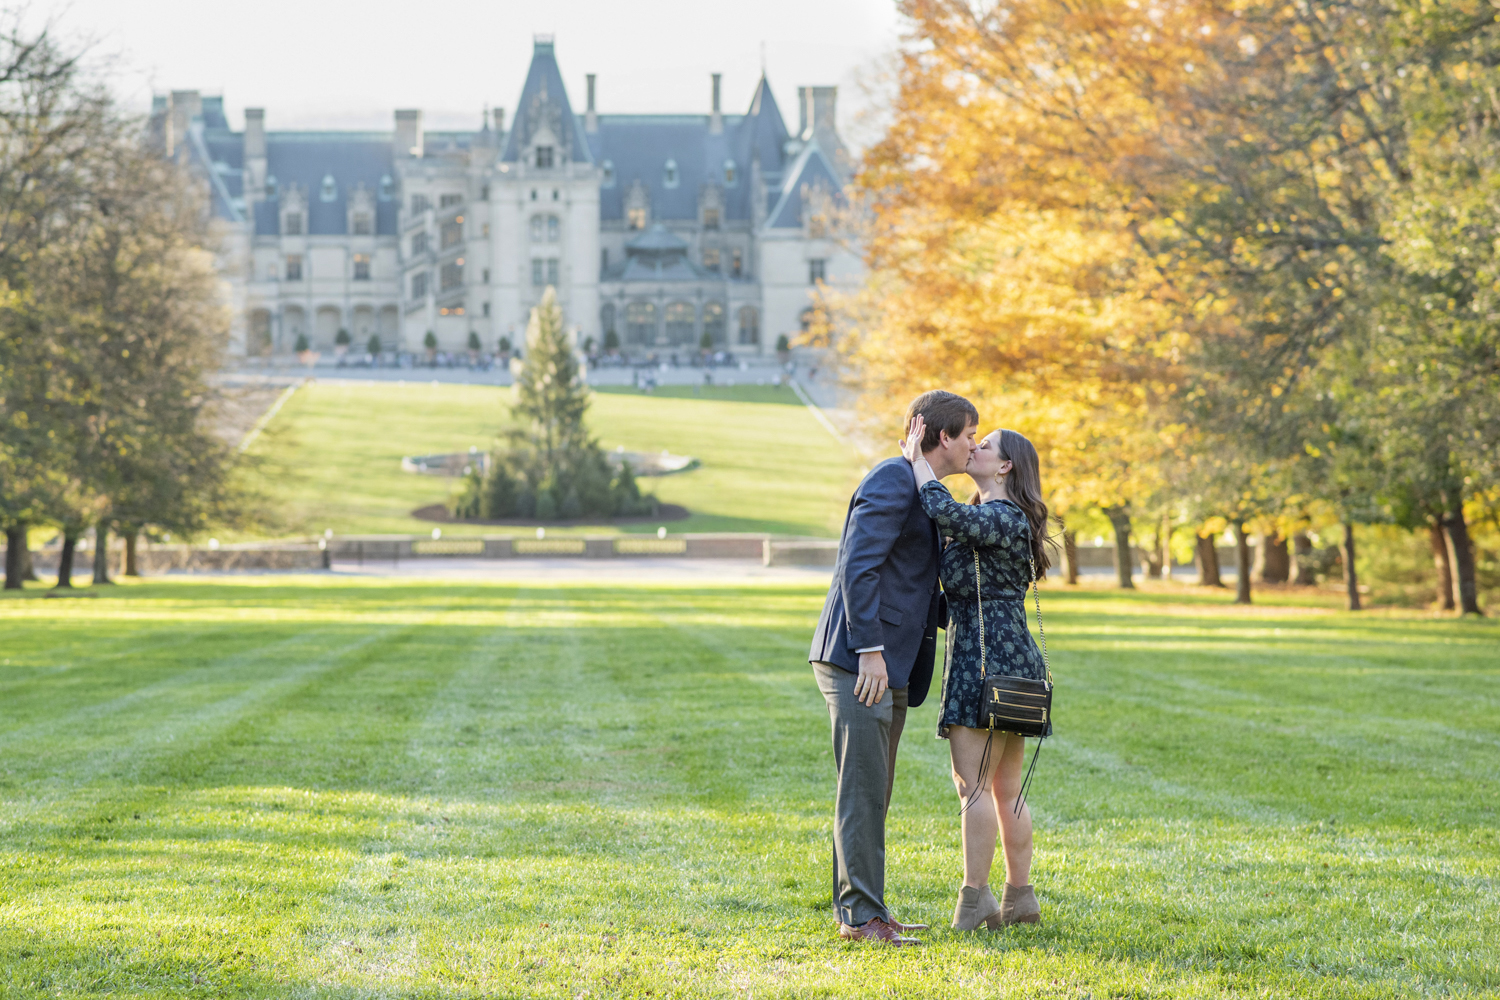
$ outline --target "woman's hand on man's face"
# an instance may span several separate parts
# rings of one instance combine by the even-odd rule
[[[914,464],[922,458],[921,444],[925,431],[925,420],[920,414],[913,417],[908,430],[908,434],[902,445],[902,453],[908,462]]]

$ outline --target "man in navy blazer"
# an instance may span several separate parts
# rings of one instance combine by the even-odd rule
[[[841,937],[897,944],[916,943],[904,933],[926,927],[898,923],[884,903],[885,818],[891,795],[896,754],[907,708],[922,703],[931,681],[936,651],[936,628],[946,624],[938,582],[939,536],[921,505],[910,465],[900,457],[882,461],[864,478],[849,503],[833,579],[808,655],[830,713],[837,778],[834,830],[834,905]],[[940,390],[922,394],[909,406],[904,427],[919,413],[927,424],[921,451],[939,478],[963,472],[976,446],[977,411],[965,398]]]

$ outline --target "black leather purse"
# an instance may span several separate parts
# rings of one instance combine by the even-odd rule
[[[987,645],[985,631],[979,554],[976,547],[974,555],[981,653],[982,712],[992,736],[997,731],[1044,739],[1052,734],[1052,704],[1053,684],[1040,607],[1038,582],[1033,559],[1031,562],[1032,582],[1042,653],[1047,675],[1045,680],[1011,677],[1002,675],[990,676],[987,672]],[[1019,812],[1041,748],[1039,742],[1013,810]],[[985,752],[986,759],[989,751],[988,742]],[[981,771],[986,767],[982,759]]]

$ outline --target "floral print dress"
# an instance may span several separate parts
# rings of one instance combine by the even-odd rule
[[[929,481],[918,491],[923,508],[946,538],[938,566],[949,609],[948,642],[938,734],[945,739],[951,726],[985,728],[981,721],[982,685],[979,625],[975,583],[975,553],[977,549],[984,601],[984,628],[988,646],[986,666],[988,673],[1045,680],[1047,667],[1027,627],[1025,600],[1031,580],[1029,521],[1019,507],[1010,500],[997,500],[978,505],[958,503],[940,481]]]

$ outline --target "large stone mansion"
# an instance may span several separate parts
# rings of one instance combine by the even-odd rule
[[[703,336],[740,354],[769,351],[780,334],[796,334],[820,284],[844,285],[861,278],[861,261],[830,236],[830,208],[840,202],[850,162],[835,128],[835,87],[799,87],[797,133],[790,133],[763,74],[744,115],[721,112],[719,75],[713,75],[709,113],[685,115],[604,115],[595,111],[595,76],[589,75],[585,109],[575,114],[549,38],[539,36],[510,128],[501,109],[487,115],[477,132],[424,132],[421,110],[396,110],[393,132],[267,132],[264,109],[246,109],[244,132],[230,130],[220,98],[182,90],[154,100],[153,126],[168,149],[194,165],[209,185],[215,213],[228,231],[222,260],[233,311],[231,351],[253,356],[288,352],[304,333],[314,349],[329,350],[342,328],[359,349],[375,334],[386,350],[418,350],[431,330],[444,350],[463,350],[474,332],[487,350],[503,339],[522,341],[528,314],[548,286],[555,286],[569,325],[601,346],[612,332],[628,353],[694,349]]]

